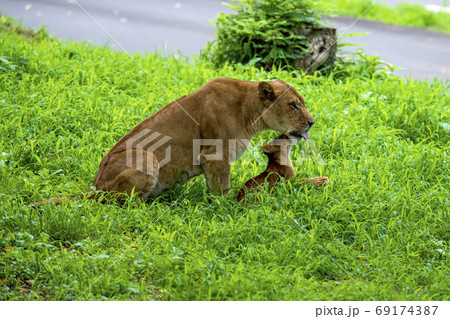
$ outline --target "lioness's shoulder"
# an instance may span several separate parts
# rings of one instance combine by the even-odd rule
[[[215,78],[206,83],[203,87],[244,87],[253,86],[256,88],[259,82],[246,81],[242,80],[227,78]]]

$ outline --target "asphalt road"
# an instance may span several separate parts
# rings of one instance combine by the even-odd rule
[[[88,40],[98,44],[108,43],[117,49],[121,47],[130,52],[144,52],[153,51],[172,52],[179,50],[186,55],[197,54],[210,41],[214,39],[215,27],[205,22],[221,12],[233,12],[229,8],[221,4],[223,0],[131,0],[127,1],[113,0],[76,0],[89,14],[85,12],[72,0],[0,0],[0,12],[17,17],[25,26],[36,27],[46,24],[51,34],[60,38],[68,38],[78,41]],[[344,41],[363,44],[367,54],[376,54],[383,60],[395,65],[404,66],[405,70],[395,72],[400,75],[410,75],[414,78],[423,79],[431,79],[435,77],[442,79],[450,79],[450,35],[365,21],[359,21],[346,30],[356,20],[353,18],[330,19],[340,31],[349,33],[360,32],[369,35],[348,38]],[[427,3],[432,0],[415,0]],[[436,0],[436,4],[440,4],[440,0]],[[391,2],[397,0],[382,0]]]
[[[364,36],[355,36],[344,39],[342,42],[358,44],[368,53],[379,56],[382,60],[398,66],[402,66],[405,69],[396,71],[395,74],[420,79],[430,79],[437,77],[443,80],[450,80],[450,35],[418,29],[414,29],[391,25],[365,20],[358,20],[348,31],[348,33],[368,33]],[[347,18],[342,17],[329,19],[342,34],[355,20],[354,18]]]

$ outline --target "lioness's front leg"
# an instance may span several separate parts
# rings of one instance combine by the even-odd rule
[[[211,193],[216,194],[222,194],[230,188],[230,165],[228,161],[228,155],[224,153],[221,157],[216,159],[217,155],[215,151],[215,147],[208,146],[203,148],[200,157],[200,161],[202,166],[206,181],[208,189]]]
[[[222,194],[230,189],[230,165],[227,163],[222,163],[225,165],[220,165],[216,162],[208,161],[203,165],[204,173],[208,189],[211,193],[216,194]]]

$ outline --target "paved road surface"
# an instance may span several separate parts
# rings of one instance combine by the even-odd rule
[[[369,33],[365,36],[356,36],[347,38],[342,42],[360,44],[368,53],[378,55],[383,60],[395,65],[404,66],[406,69],[394,72],[399,75],[411,76],[420,79],[431,79],[435,76],[443,80],[450,79],[450,35],[418,29],[414,29],[384,24],[372,21],[363,20],[359,20],[350,28],[349,33]],[[329,19],[335,26],[341,32],[345,31],[355,20],[354,18],[347,18],[341,17]]]
[[[215,27],[205,21],[227,8],[216,0],[191,0],[187,1],[179,0],[130,0],[126,1],[116,0],[77,0],[125,49],[131,52],[140,51],[152,51],[156,48],[160,51],[171,52],[178,49],[188,55],[198,53],[200,49],[204,47],[207,41],[214,38]],[[26,26],[36,27],[46,24],[52,35],[61,38],[70,38],[77,41],[90,40],[98,44],[110,43],[113,47],[115,44],[96,23],[71,0],[0,0],[0,11],[5,14],[17,17]]]
[[[157,50],[167,52],[178,50],[188,55],[199,53],[200,49],[205,47],[206,42],[214,39],[214,28],[205,21],[212,18],[220,12],[232,12],[229,8],[221,4],[222,0],[131,0],[127,1],[113,0],[77,0],[110,35],[127,50],[131,52],[141,51],[142,52]],[[406,70],[396,73],[400,75],[411,75],[415,78],[424,79],[436,76],[442,79],[450,79],[450,35],[420,30],[380,24],[375,22],[359,21],[347,32],[369,32],[369,36],[361,37],[347,38],[346,42],[364,43],[367,54],[376,54],[389,63],[406,66]],[[26,26],[36,27],[46,24],[52,35],[61,38],[71,38],[77,41],[90,40],[98,44],[110,43],[112,47],[117,46],[94,21],[71,0],[0,0],[0,12],[16,17]],[[330,20],[340,29],[345,30],[355,20],[351,18],[339,18]]]

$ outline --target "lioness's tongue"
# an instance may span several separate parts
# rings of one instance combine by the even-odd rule
[[[299,134],[306,140],[309,140],[309,136],[308,136],[307,132],[303,132]]]

